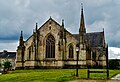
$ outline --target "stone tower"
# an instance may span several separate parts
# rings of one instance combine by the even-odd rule
[[[80,47],[80,53],[79,53],[79,58],[81,63],[80,64],[81,66],[86,67],[86,44],[85,44],[85,38],[84,38],[86,33],[85,22],[84,21],[83,5],[81,9],[81,19],[80,19],[80,28],[79,28],[79,47]],[[81,4],[82,5],[82,4]]]

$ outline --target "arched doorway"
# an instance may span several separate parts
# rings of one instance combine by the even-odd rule
[[[55,58],[55,39],[54,38],[51,34],[47,37],[46,42],[46,58]]]

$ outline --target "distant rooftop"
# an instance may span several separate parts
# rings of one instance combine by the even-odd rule
[[[8,59],[12,58],[16,58],[16,52],[9,52],[6,50],[2,51],[4,52],[0,52],[0,58],[8,58]]]

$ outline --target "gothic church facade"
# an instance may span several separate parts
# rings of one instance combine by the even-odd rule
[[[79,67],[83,68],[95,66],[100,66],[105,67],[106,65],[106,55],[108,51],[107,45],[106,45],[105,41],[104,30],[101,32],[86,33],[86,30],[84,21],[84,17],[83,8],[81,10],[81,16],[80,23],[79,34],[73,34],[66,30],[64,26],[64,22],[62,19],[62,24],[57,23],[55,20],[50,17],[39,29],[36,22],[36,26],[35,30],[31,36],[25,41],[23,41],[23,35],[21,31],[21,33],[19,42],[19,46],[17,47],[16,60],[16,69],[27,68],[25,69],[36,68],[68,68],[75,67],[76,65],[76,58],[77,60],[76,51],[76,46],[79,46],[79,54],[78,63]]]

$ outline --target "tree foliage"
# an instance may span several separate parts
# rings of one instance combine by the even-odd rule
[[[112,69],[118,69],[119,67],[119,62],[116,58],[116,60],[110,60],[109,63],[109,68]]]
[[[0,68],[2,66],[1,62],[0,64]]]
[[[4,68],[8,68],[8,70],[11,66],[12,68],[11,62],[8,61],[4,62],[3,66],[4,64]]]

